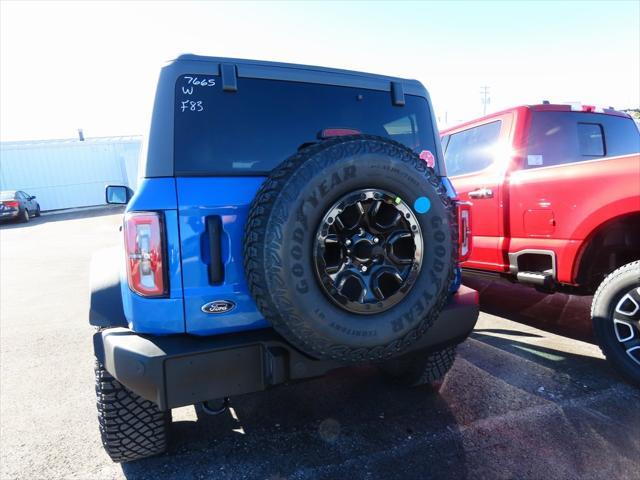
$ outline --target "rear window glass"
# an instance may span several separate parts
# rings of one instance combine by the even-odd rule
[[[219,77],[184,75],[176,83],[174,139],[175,174],[257,175],[268,174],[273,168],[307,144],[318,141],[318,135],[322,130],[331,128],[354,129],[362,133],[378,135],[396,140],[418,153],[425,149],[435,152],[434,139],[427,100],[421,97],[405,95],[405,106],[393,106],[390,92],[287,81],[238,78],[238,91],[224,92]]]
[[[452,176],[462,175],[480,171],[486,169],[493,163],[495,155],[495,150],[501,130],[502,121],[496,121],[489,123],[477,126],[457,133],[451,134],[446,146],[445,159],[447,175]]]
[[[593,113],[573,112],[533,111],[532,116],[532,122],[529,134],[526,167],[531,168],[558,165],[595,159],[601,157],[607,157],[631,154],[640,152],[640,136],[637,128],[632,119],[618,116]]]

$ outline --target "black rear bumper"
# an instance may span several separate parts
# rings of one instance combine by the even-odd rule
[[[267,329],[209,337],[199,337],[187,335],[163,336],[140,335],[124,328],[113,328],[94,334],[94,347],[97,358],[103,363],[108,372],[129,389],[141,396],[158,404],[162,410],[179,407],[213,399],[259,391],[284,382],[318,376],[344,365],[336,361],[316,360],[295,349],[272,329]],[[412,349],[429,351],[463,341],[472,331],[478,316],[478,292],[463,286],[445,308],[430,330]]]

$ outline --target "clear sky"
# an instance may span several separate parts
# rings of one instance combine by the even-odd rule
[[[490,86],[489,112],[524,103],[576,101],[619,108],[637,108],[640,104],[640,1],[504,2],[309,2],[260,2],[256,3],[184,2],[22,2],[0,1],[0,140],[12,140],[74,137],[79,126],[90,136],[145,134],[158,70],[164,62],[184,52],[332,66],[419,79],[429,88],[441,127],[481,115],[480,87]]]

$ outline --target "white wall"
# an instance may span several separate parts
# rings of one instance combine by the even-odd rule
[[[127,185],[135,189],[137,181],[137,167],[141,144],[141,137],[105,137],[82,141],[71,140],[24,142],[0,142],[0,190],[22,190],[37,197],[42,210],[50,210],[105,204],[104,187],[109,184]]]

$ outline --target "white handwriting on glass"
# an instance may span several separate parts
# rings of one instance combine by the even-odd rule
[[[189,111],[196,112],[200,112],[204,110],[203,101],[185,100],[181,102],[181,110],[182,112]]]
[[[212,87],[216,84],[214,78],[198,78],[198,77],[186,75],[182,77],[186,84],[187,85],[181,86],[182,94],[185,95],[193,95],[194,91],[194,86],[199,87]],[[181,100],[180,109],[181,107],[181,112],[200,112],[204,110],[203,100]]]
[[[188,78],[187,84],[190,85],[209,87],[215,86],[215,80],[214,78],[204,79],[198,79],[198,77],[185,76],[183,77],[186,81]]]

